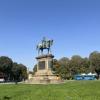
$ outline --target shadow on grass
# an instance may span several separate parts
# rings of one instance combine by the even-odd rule
[[[3,98],[0,98],[0,100],[12,100],[12,97],[8,96],[4,96]]]

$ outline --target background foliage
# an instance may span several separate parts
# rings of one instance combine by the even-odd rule
[[[82,58],[81,56],[77,55],[73,55],[70,59],[66,57],[62,57],[62,58],[58,60],[59,59],[54,59],[53,62],[53,67],[52,69],[53,73],[59,76],[63,79],[73,79],[74,75],[83,73],[87,73],[86,74],[91,72],[93,73],[97,73],[97,79],[99,79],[100,77],[100,53],[97,51],[93,51],[95,52],[90,53],[89,57]],[[33,69],[33,73],[37,72],[36,71],[36,64]]]
[[[22,64],[19,64],[15,62],[13,62],[11,58],[5,56],[1,56],[0,59],[0,73],[4,73],[3,74],[5,81],[17,81],[15,82],[25,80],[27,77],[27,67]]]

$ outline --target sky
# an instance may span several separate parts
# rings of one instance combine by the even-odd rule
[[[49,39],[53,39],[54,43],[51,49],[52,49],[52,54],[56,57],[54,58],[59,59],[62,57],[66,57],[71,58],[71,56],[75,55],[79,55],[83,57],[88,57],[91,52],[96,51],[100,51],[100,0],[0,0],[0,56],[7,56],[11,58],[15,62],[21,63],[25,65],[26,65],[31,71],[34,66],[35,63],[36,65],[36,61],[35,57],[37,56],[36,45],[40,42],[43,37],[47,37]]]

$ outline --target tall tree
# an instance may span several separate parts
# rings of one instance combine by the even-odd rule
[[[1,73],[2,71],[5,75],[5,80],[10,80],[11,75],[11,71],[13,62],[11,58],[5,56],[1,56],[0,59],[0,67]]]
[[[97,73],[97,77],[100,78],[100,52],[96,51],[95,51],[91,53],[89,57],[90,63],[90,67],[92,72],[96,72]]]
[[[19,80],[20,75],[21,71],[21,70],[17,63],[15,61],[13,64],[12,70],[13,76],[13,80],[17,83]]]
[[[70,79],[69,68],[68,64],[69,60],[67,57],[64,57],[59,60],[55,59],[54,58],[53,65],[53,70],[55,74],[59,76],[63,79]]]
[[[83,73],[89,73],[90,72],[90,68],[88,67],[90,67],[90,63],[88,58],[82,58],[82,61],[80,67],[80,72]]]
[[[53,61],[53,65],[51,69],[53,73],[58,75],[59,73],[60,64],[59,63],[57,59],[54,59]]]
[[[26,66],[22,64],[18,64],[18,66],[20,69],[20,80],[24,80],[27,79],[28,75],[27,74],[27,67]]]
[[[70,70],[72,75],[74,75],[80,73],[80,67],[82,60],[82,59],[79,55],[76,55],[72,56],[72,57],[69,64]]]
[[[69,58],[65,57],[62,57],[59,61],[60,66],[59,71],[60,76],[64,79],[71,79],[71,77],[69,65],[69,60],[70,62]]]
[[[12,69],[13,77],[15,82],[25,80],[27,77],[27,70],[26,66],[25,66],[22,64],[18,64],[15,62],[14,61]]]
[[[63,58],[59,59],[59,63],[62,65],[67,66],[69,62],[69,58],[65,57],[61,57]]]

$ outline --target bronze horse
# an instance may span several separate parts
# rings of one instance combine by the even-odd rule
[[[43,50],[46,49],[47,49],[49,55],[51,52],[51,47],[53,44],[53,40],[46,40],[46,38],[43,38],[42,42],[41,42],[37,45],[38,55],[40,54],[40,50],[42,55],[43,55]]]

